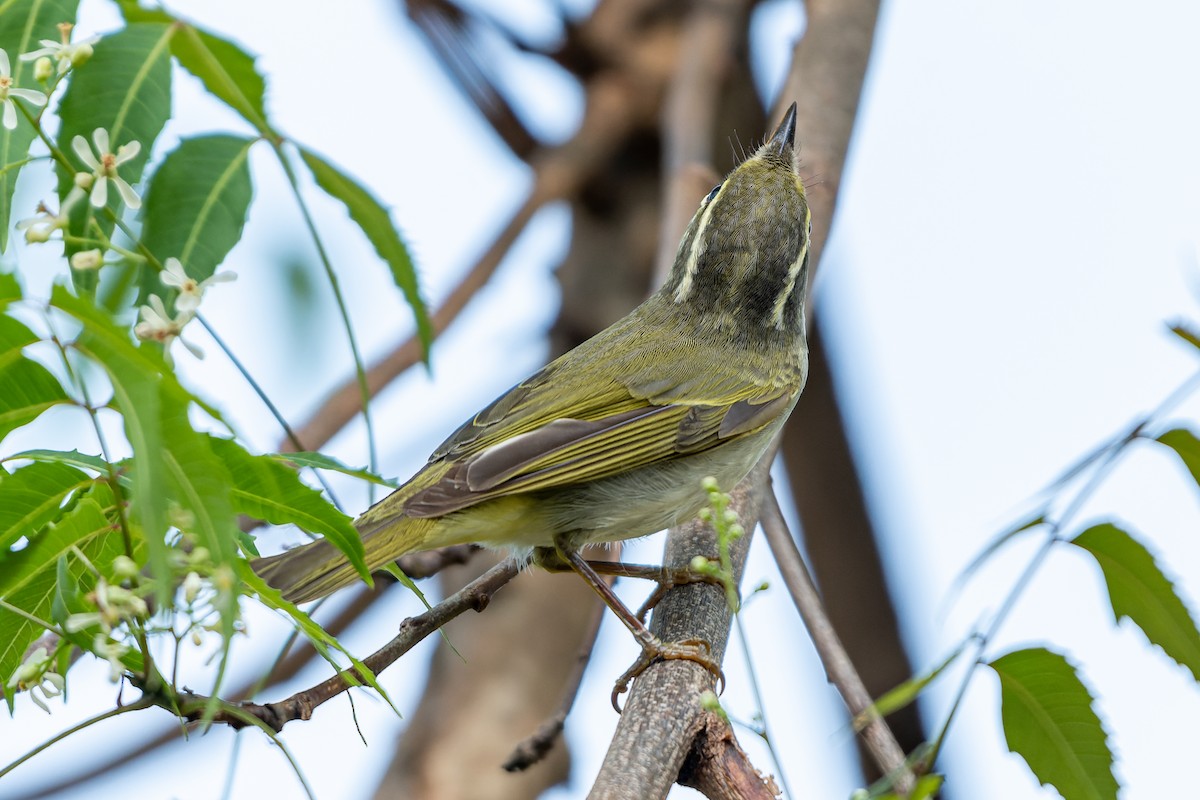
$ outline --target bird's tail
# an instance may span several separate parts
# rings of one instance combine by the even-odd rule
[[[273,556],[256,559],[251,562],[252,569],[270,585],[281,592],[285,599],[293,603],[300,603],[319,598],[351,584],[360,577],[358,573],[341,552],[323,538]]]
[[[320,598],[352,584],[360,578],[359,574],[340,550],[323,538],[273,556],[252,560],[251,568],[291,603],[301,603]],[[367,566],[372,572],[409,552],[428,546],[427,539],[435,523],[428,519],[414,519],[402,516],[393,516],[362,525],[365,518],[356,525],[363,540]]]

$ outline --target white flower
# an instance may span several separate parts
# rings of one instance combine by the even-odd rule
[[[16,223],[16,229],[25,231],[25,239],[27,243],[47,242],[54,231],[67,228],[70,211],[78,202],[86,196],[86,192],[81,188],[73,187],[64,200],[61,210],[56,214],[51,214],[49,210],[44,203],[39,203],[37,208],[38,216],[21,220]]]
[[[121,659],[129,650],[128,646],[114,640],[104,633],[97,633],[93,639],[93,650],[96,655],[110,663],[110,680],[115,683],[124,675],[125,667]]]
[[[99,249],[91,249],[77,252],[71,255],[69,261],[71,268],[78,270],[93,270],[98,268],[103,265],[103,252]]]
[[[72,147],[81,161],[93,171],[92,176],[94,180],[90,197],[91,204],[95,207],[103,207],[107,201],[107,183],[112,182],[126,205],[132,209],[140,208],[141,200],[128,183],[118,175],[118,167],[136,157],[140,150],[140,142],[132,141],[119,147],[115,154],[110,151],[109,131],[98,127],[93,133],[93,140],[96,150],[95,155],[83,136],[76,135],[72,141]]]
[[[19,691],[29,691],[31,700],[49,714],[51,710],[45,701],[61,694],[65,684],[63,677],[51,670],[52,663],[47,648],[38,645],[25,659],[14,672],[7,684],[7,688]]]
[[[144,305],[140,308],[142,321],[134,327],[135,336],[146,341],[157,341],[168,351],[173,341],[179,337],[183,328],[194,316],[192,312],[181,312],[178,318],[172,319],[167,313],[162,299],[156,295],[150,295],[148,305]],[[197,358],[203,358],[203,351],[185,340],[180,339],[184,346]]]
[[[3,108],[2,113],[2,123],[5,129],[14,130],[17,126],[17,111],[13,98],[19,98],[39,107],[45,105],[47,101],[46,95],[38,91],[28,89],[14,88],[11,73],[11,66],[7,52],[0,48],[0,104]]]
[[[73,43],[69,41],[70,33],[73,27],[70,23],[63,23],[58,26],[61,33],[62,41],[58,42],[46,39],[39,40],[40,49],[20,55],[20,61],[30,61],[45,57],[53,58],[57,63],[57,70],[60,75],[64,74],[72,66],[79,67],[89,59],[93,53],[93,44],[99,40],[99,36],[91,36]]]
[[[193,312],[197,310],[206,288],[215,283],[229,282],[236,279],[236,273],[227,271],[215,274],[203,281],[197,281],[186,274],[181,262],[176,258],[172,257],[166,259],[160,276],[163,283],[179,290],[179,295],[176,299],[175,304],[177,309],[182,312]]]
[[[190,605],[195,602],[196,599],[203,587],[203,583],[201,578],[195,571],[191,571],[186,576],[182,584],[185,602]]]

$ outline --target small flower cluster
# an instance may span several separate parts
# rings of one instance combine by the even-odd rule
[[[180,337],[184,326],[194,318],[206,290],[210,285],[236,280],[236,273],[229,271],[217,273],[201,282],[188,276],[179,259],[171,257],[165,261],[161,279],[164,284],[179,291],[174,304],[178,313],[174,318],[169,315],[162,299],[156,295],[151,295],[147,304],[140,307],[141,321],[135,327],[135,334],[140,340],[161,342],[165,350],[169,350],[171,343],[177,339],[197,358],[203,358],[203,352],[196,346]]]
[[[28,691],[33,702],[49,714],[50,709],[46,701],[61,694],[65,686],[65,678],[53,670],[53,661],[46,647],[39,645],[29,652],[10,678],[6,685],[10,692]]]
[[[83,65],[93,54],[93,44],[100,38],[95,36],[73,42],[69,41],[73,27],[70,22],[58,25],[61,41],[40,40],[41,48],[18,56],[21,62],[34,61],[34,78],[45,87],[47,92],[15,87],[10,57],[6,51],[0,49],[0,121],[7,130],[15,130],[18,124],[18,113],[15,99],[20,99],[39,108],[46,105],[53,88],[50,83],[53,78],[56,84],[69,70]]]
[[[110,664],[110,680],[117,682],[125,672],[123,658],[129,651],[129,646],[123,642],[122,628],[131,624],[141,625],[149,617],[149,609],[144,599],[132,589],[108,581],[100,576],[93,591],[87,594],[85,600],[97,610],[70,615],[64,622],[64,628],[69,634],[95,627],[100,627],[93,637],[92,652]],[[133,560],[123,555],[115,558],[111,569],[116,579],[128,580],[139,574],[139,568]]]
[[[234,574],[228,565],[215,566],[206,547],[195,545],[188,551],[178,549],[172,552],[172,566],[177,575],[183,575],[179,588],[183,611],[187,619],[186,626],[176,634],[179,639],[188,637],[194,645],[201,646],[204,641],[204,633],[221,630],[221,615],[231,609],[237,614]],[[235,621],[235,629],[242,630],[242,625]],[[185,533],[183,542],[191,538]]]

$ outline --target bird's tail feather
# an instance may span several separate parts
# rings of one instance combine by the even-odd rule
[[[273,556],[257,559],[251,562],[252,569],[270,585],[281,592],[285,599],[293,603],[301,603],[320,598],[351,584],[361,577],[343,554],[323,538]]]
[[[352,584],[361,577],[341,551],[323,538],[276,555],[251,561],[251,568],[270,585],[281,592],[286,600],[297,604],[317,599]],[[436,528],[436,521],[427,519],[414,519],[397,515],[370,519],[365,516],[355,523],[363,540],[367,567],[373,571],[409,552],[427,547],[458,542],[431,542],[430,538]]]

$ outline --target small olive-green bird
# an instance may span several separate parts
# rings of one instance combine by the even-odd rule
[[[769,140],[704,198],[685,232],[666,284],[627,316],[513,387],[454,432],[415,476],[356,520],[370,569],[375,570],[409,552],[470,542],[512,551],[556,553],[574,567],[582,545],[640,537],[692,519],[706,502],[702,479],[711,475],[724,488],[734,487],[758,461],[797,402],[808,373],[804,315],[811,217],[794,159],[795,104]],[[311,601],[355,582],[358,574],[336,547],[320,540],[253,563],[255,571],[293,602]]]

